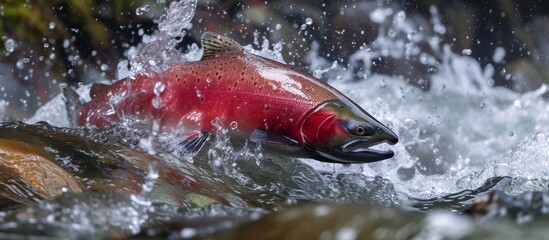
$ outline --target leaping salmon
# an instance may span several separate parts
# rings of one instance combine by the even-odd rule
[[[238,124],[237,134],[251,140],[293,155],[297,157],[309,157],[320,161],[339,163],[360,163],[375,162],[393,157],[393,151],[381,151],[368,148],[381,143],[396,144],[399,138],[389,129],[344,95],[332,87],[308,74],[287,65],[246,52],[237,42],[230,38],[216,34],[207,32],[202,35],[203,56],[200,61],[176,64],[161,73],[149,72],[138,76],[133,79],[127,78],[110,85],[95,84],[90,91],[91,101],[77,108],[76,123],[81,126],[90,125],[101,127],[112,125],[128,117],[139,120],[150,118],[158,119],[163,131],[173,131],[183,128],[188,130],[180,146],[184,152],[197,152],[215,130],[212,121],[219,118],[228,123]]]

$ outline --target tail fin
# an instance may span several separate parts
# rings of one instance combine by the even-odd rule
[[[69,126],[72,127],[76,127],[77,125],[77,121],[78,115],[80,111],[81,106],[84,101],[79,95],[76,91],[66,84],[61,84],[60,87],[64,98],[67,115],[69,122]]]

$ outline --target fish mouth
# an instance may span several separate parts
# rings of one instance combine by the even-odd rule
[[[356,138],[348,141],[340,147],[324,149],[320,149],[309,143],[305,143],[305,148],[311,157],[320,161],[336,163],[353,164],[371,163],[380,161],[394,157],[394,152],[390,150],[384,151],[370,148],[370,147],[384,143],[393,145],[397,142],[395,141],[385,139],[381,140],[376,140],[361,138]]]
[[[358,139],[352,139],[347,142],[339,148],[340,154],[344,154],[346,153],[351,157],[355,158],[360,162],[375,162],[394,157],[394,152],[390,150],[385,151],[369,148],[377,145],[385,143],[392,145],[396,143],[389,140],[381,140],[377,141],[373,140],[356,138]]]

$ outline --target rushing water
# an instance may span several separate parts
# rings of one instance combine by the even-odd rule
[[[478,195],[494,189],[509,194],[522,194],[534,191],[548,192],[549,132],[547,127],[549,106],[544,98],[546,87],[527,93],[518,93],[507,88],[493,86],[494,67],[484,66],[471,57],[468,49],[458,53],[452,52],[449,46],[437,44],[445,32],[436,8],[431,8],[433,32],[423,31],[404,11],[393,12],[381,7],[368,16],[382,26],[375,41],[349,56],[349,65],[329,61],[314,43],[306,58],[312,73],[326,80],[396,132],[401,139],[398,145],[377,147],[393,149],[395,158],[376,163],[359,165],[327,164],[308,159],[283,158],[264,151],[256,144],[234,144],[226,131],[235,126],[218,121],[216,137],[195,156],[178,156],[173,150],[172,136],[152,131],[156,127],[124,124],[105,130],[70,129],[63,97],[59,95],[43,106],[26,123],[45,121],[60,128],[41,126],[36,139],[69,135],[81,137],[85,141],[99,141],[106,153],[88,145],[91,156],[117,159],[135,164],[141,155],[120,155],[118,149],[140,149],[151,154],[152,158],[184,173],[213,191],[192,192],[211,200],[221,193],[224,205],[214,205],[203,209],[200,204],[186,206],[187,210],[150,196],[151,189],[163,188],[154,164],[138,164],[141,190],[129,196],[108,193],[66,194],[53,201],[43,201],[32,207],[1,212],[0,219],[7,238],[28,228],[38,235],[77,237],[108,232],[113,236],[128,234],[173,234],[161,224],[187,218],[188,223],[174,227],[183,238],[209,234],[221,229],[233,228],[239,222],[249,222],[238,228],[218,234],[214,238],[233,238],[250,236],[264,225],[274,229],[274,236],[293,237],[275,231],[295,227],[281,222],[290,218],[302,219],[327,227],[310,231],[340,239],[368,238],[403,239],[436,239],[486,236],[542,238],[545,234],[543,218],[525,225],[518,225],[508,222],[488,222],[479,226],[470,218],[446,212],[425,214],[408,212],[395,208],[383,209],[379,206],[428,211],[434,209],[461,211],[468,207]],[[128,56],[119,66],[130,63],[131,69],[119,68],[118,77],[134,76],[148,69],[159,72],[172,63],[197,60],[201,53],[195,45],[186,55],[175,51],[176,37],[182,37],[190,29],[196,5],[196,1],[181,1],[171,3],[159,22],[159,31],[145,38],[140,45],[129,49]],[[431,85],[428,90],[411,84],[402,77],[370,73],[373,61],[381,57],[400,59],[416,59],[430,72],[421,77]],[[256,35],[255,44],[242,43],[248,51],[283,62],[284,43],[280,42],[272,44]],[[345,204],[366,203],[375,206],[337,205],[294,207],[255,222],[266,212],[285,208],[295,203],[309,201]],[[525,203],[518,204],[519,222],[530,222],[534,215],[547,213],[545,200],[542,196],[540,210],[521,212],[520,208],[531,206]],[[50,153],[58,153],[55,158],[77,163],[76,154],[62,154],[68,150],[53,144],[47,147],[47,140],[41,140]],[[321,217],[336,213],[341,224],[329,224]],[[33,132],[32,127],[24,124],[8,125],[2,127]],[[300,26],[299,34],[305,35],[313,20],[309,18]],[[73,148],[86,154],[86,143],[70,142]],[[45,231],[36,224],[59,229],[60,235]],[[82,86],[77,91],[88,100],[89,86]],[[362,75],[358,77],[354,67],[359,61],[364,64]],[[494,60],[506,57],[500,50],[493,54]],[[17,139],[16,134],[4,131],[1,136]],[[6,103],[0,99],[0,115],[5,111]],[[386,228],[370,229],[370,224],[381,224]],[[354,225],[345,221],[356,218],[361,220]],[[427,41],[429,48],[419,47]],[[314,237],[318,235],[293,235]]]

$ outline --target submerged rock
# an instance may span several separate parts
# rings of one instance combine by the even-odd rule
[[[510,219],[522,223],[529,222],[538,217],[549,214],[549,194],[541,192],[528,192],[515,196],[506,194],[503,192],[496,191],[488,193],[476,197],[474,204],[465,212],[476,218],[484,220],[493,219]]]
[[[0,128],[0,169],[3,173],[0,177],[0,196],[22,204],[28,204],[41,199],[52,199],[66,192],[114,192],[133,195],[144,194],[153,201],[185,206],[202,206],[217,202],[228,205],[247,206],[247,201],[240,193],[233,191],[231,187],[220,183],[221,179],[214,177],[213,172],[188,162],[183,162],[164,156],[164,159],[111,142],[114,136],[88,130],[76,130],[51,127],[47,125],[29,125],[21,123],[1,123]],[[150,179],[151,163],[158,178]],[[151,189],[145,189],[148,181],[152,183]]]
[[[28,203],[36,200],[45,199],[51,199],[65,192],[79,192],[83,191],[84,186],[74,177],[67,171],[58,165],[50,154],[36,146],[22,141],[0,138],[0,176],[0,196],[5,197],[17,202]]]

